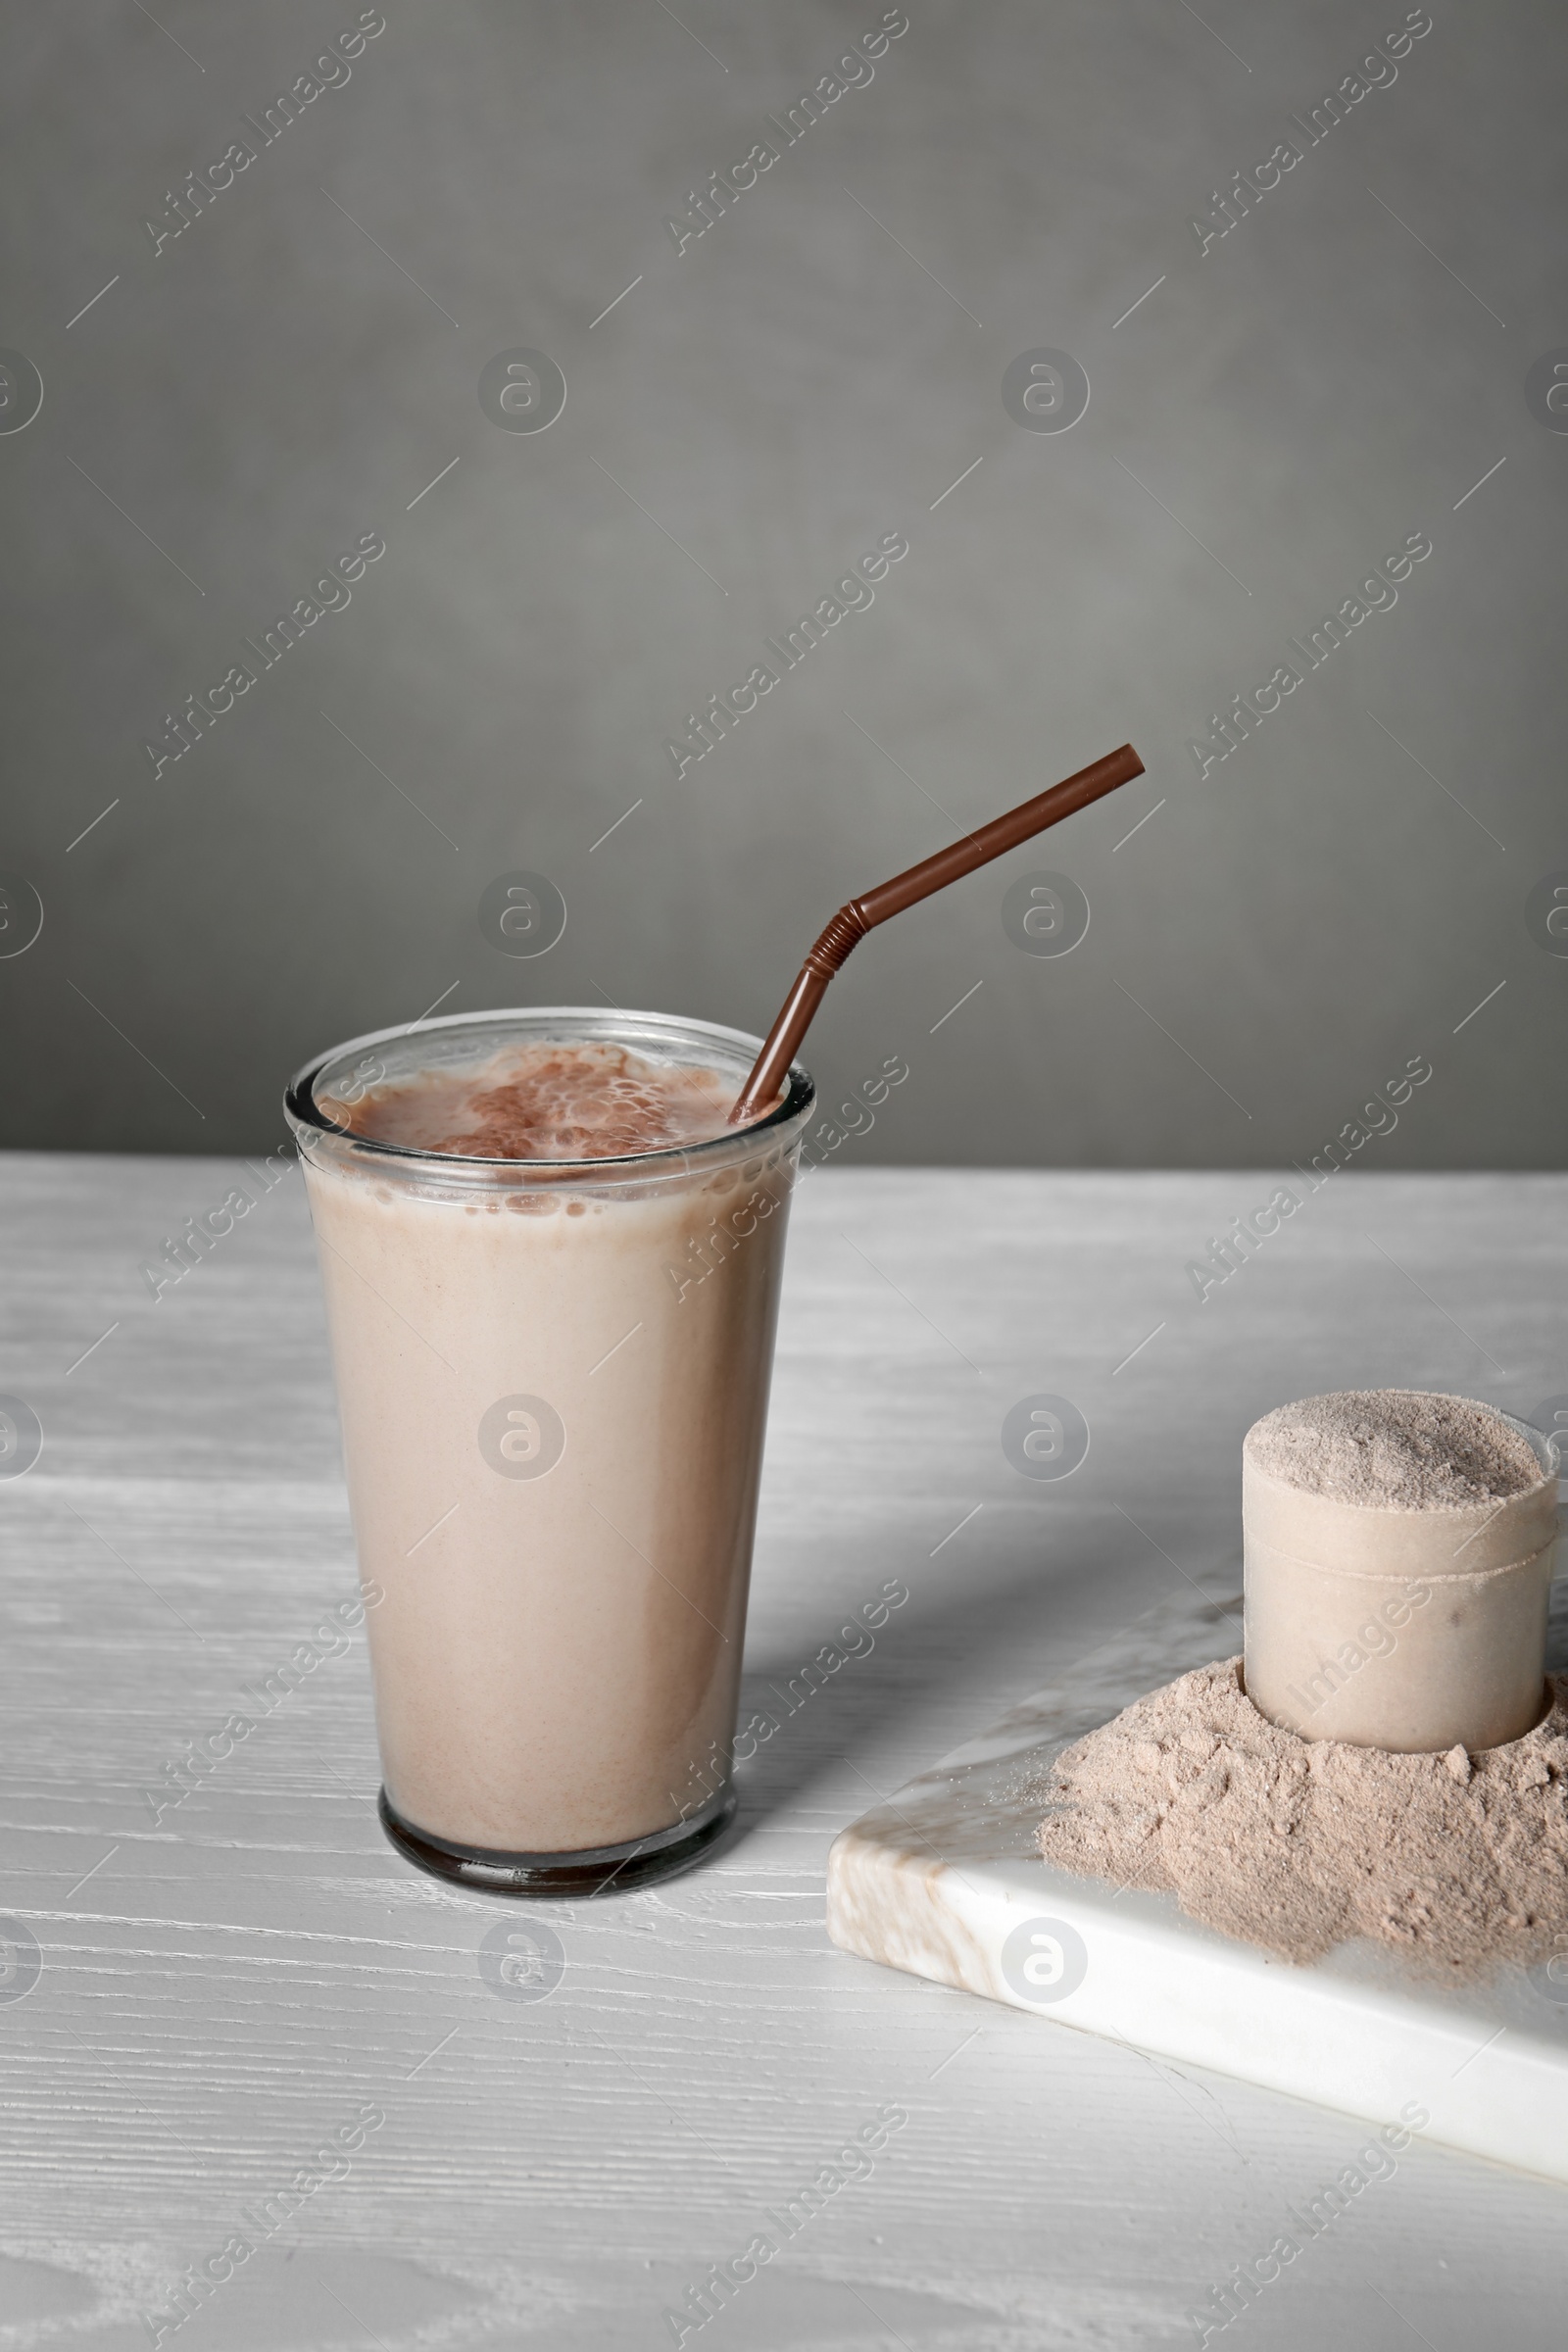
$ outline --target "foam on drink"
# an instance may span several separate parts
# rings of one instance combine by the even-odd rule
[[[504,1045],[475,1067],[429,1068],[371,1087],[350,1102],[318,1096],[352,1133],[419,1152],[480,1158],[592,1160],[672,1149],[716,1138],[726,1132],[729,1103],[724,1076],[710,1067],[681,1061],[659,1061],[620,1044],[542,1041]]]

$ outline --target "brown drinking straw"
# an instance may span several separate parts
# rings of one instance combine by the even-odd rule
[[[742,1125],[774,1100],[830,981],[860,938],[876,925],[997,858],[1142,773],[1145,765],[1130,743],[846,906],[835,915],[811,949],[727,1121]]]

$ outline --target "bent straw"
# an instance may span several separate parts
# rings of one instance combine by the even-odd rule
[[[1130,743],[861,897],[845,904],[811,949],[728,1118],[730,1126],[746,1123],[775,1099],[831,979],[861,937],[876,925],[988,862],[1142,773],[1145,765]]]

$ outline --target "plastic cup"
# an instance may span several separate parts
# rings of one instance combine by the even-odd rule
[[[1332,1740],[1397,1752],[1472,1751],[1506,1743],[1532,1729],[1544,1712],[1546,1623],[1556,1526],[1556,1474],[1540,1434],[1503,1414],[1543,1463],[1541,1482],[1518,1494],[1462,1508],[1393,1509],[1362,1506],[1303,1491],[1265,1475],[1244,1446],[1245,1678],[1248,1694],[1265,1716],[1308,1740]]]

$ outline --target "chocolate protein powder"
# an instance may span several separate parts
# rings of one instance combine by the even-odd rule
[[[1463,1509],[1524,1494],[1542,1484],[1543,1466],[1529,1444],[1503,1415],[1489,1405],[1453,1396],[1397,1390],[1332,1393],[1281,1406],[1254,1423],[1247,1438],[1247,1457],[1263,1475],[1284,1486],[1348,1504],[1383,1510],[1427,1511]]]
[[[1049,1864],[1122,1886],[1172,1892],[1192,1919],[1301,1964],[1357,1936],[1401,1953],[1419,1975],[1453,1982],[1490,1974],[1502,1961],[1531,1964],[1568,1945],[1568,1688],[1547,1682],[1548,1711],[1531,1732],[1505,1745],[1477,1752],[1396,1753],[1332,1740],[1305,1740],[1262,1716],[1244,1691],[1239,1657],[1185,1673],[1061,1752],[1040,1793],[1048,1808],[1037,1838]]]

